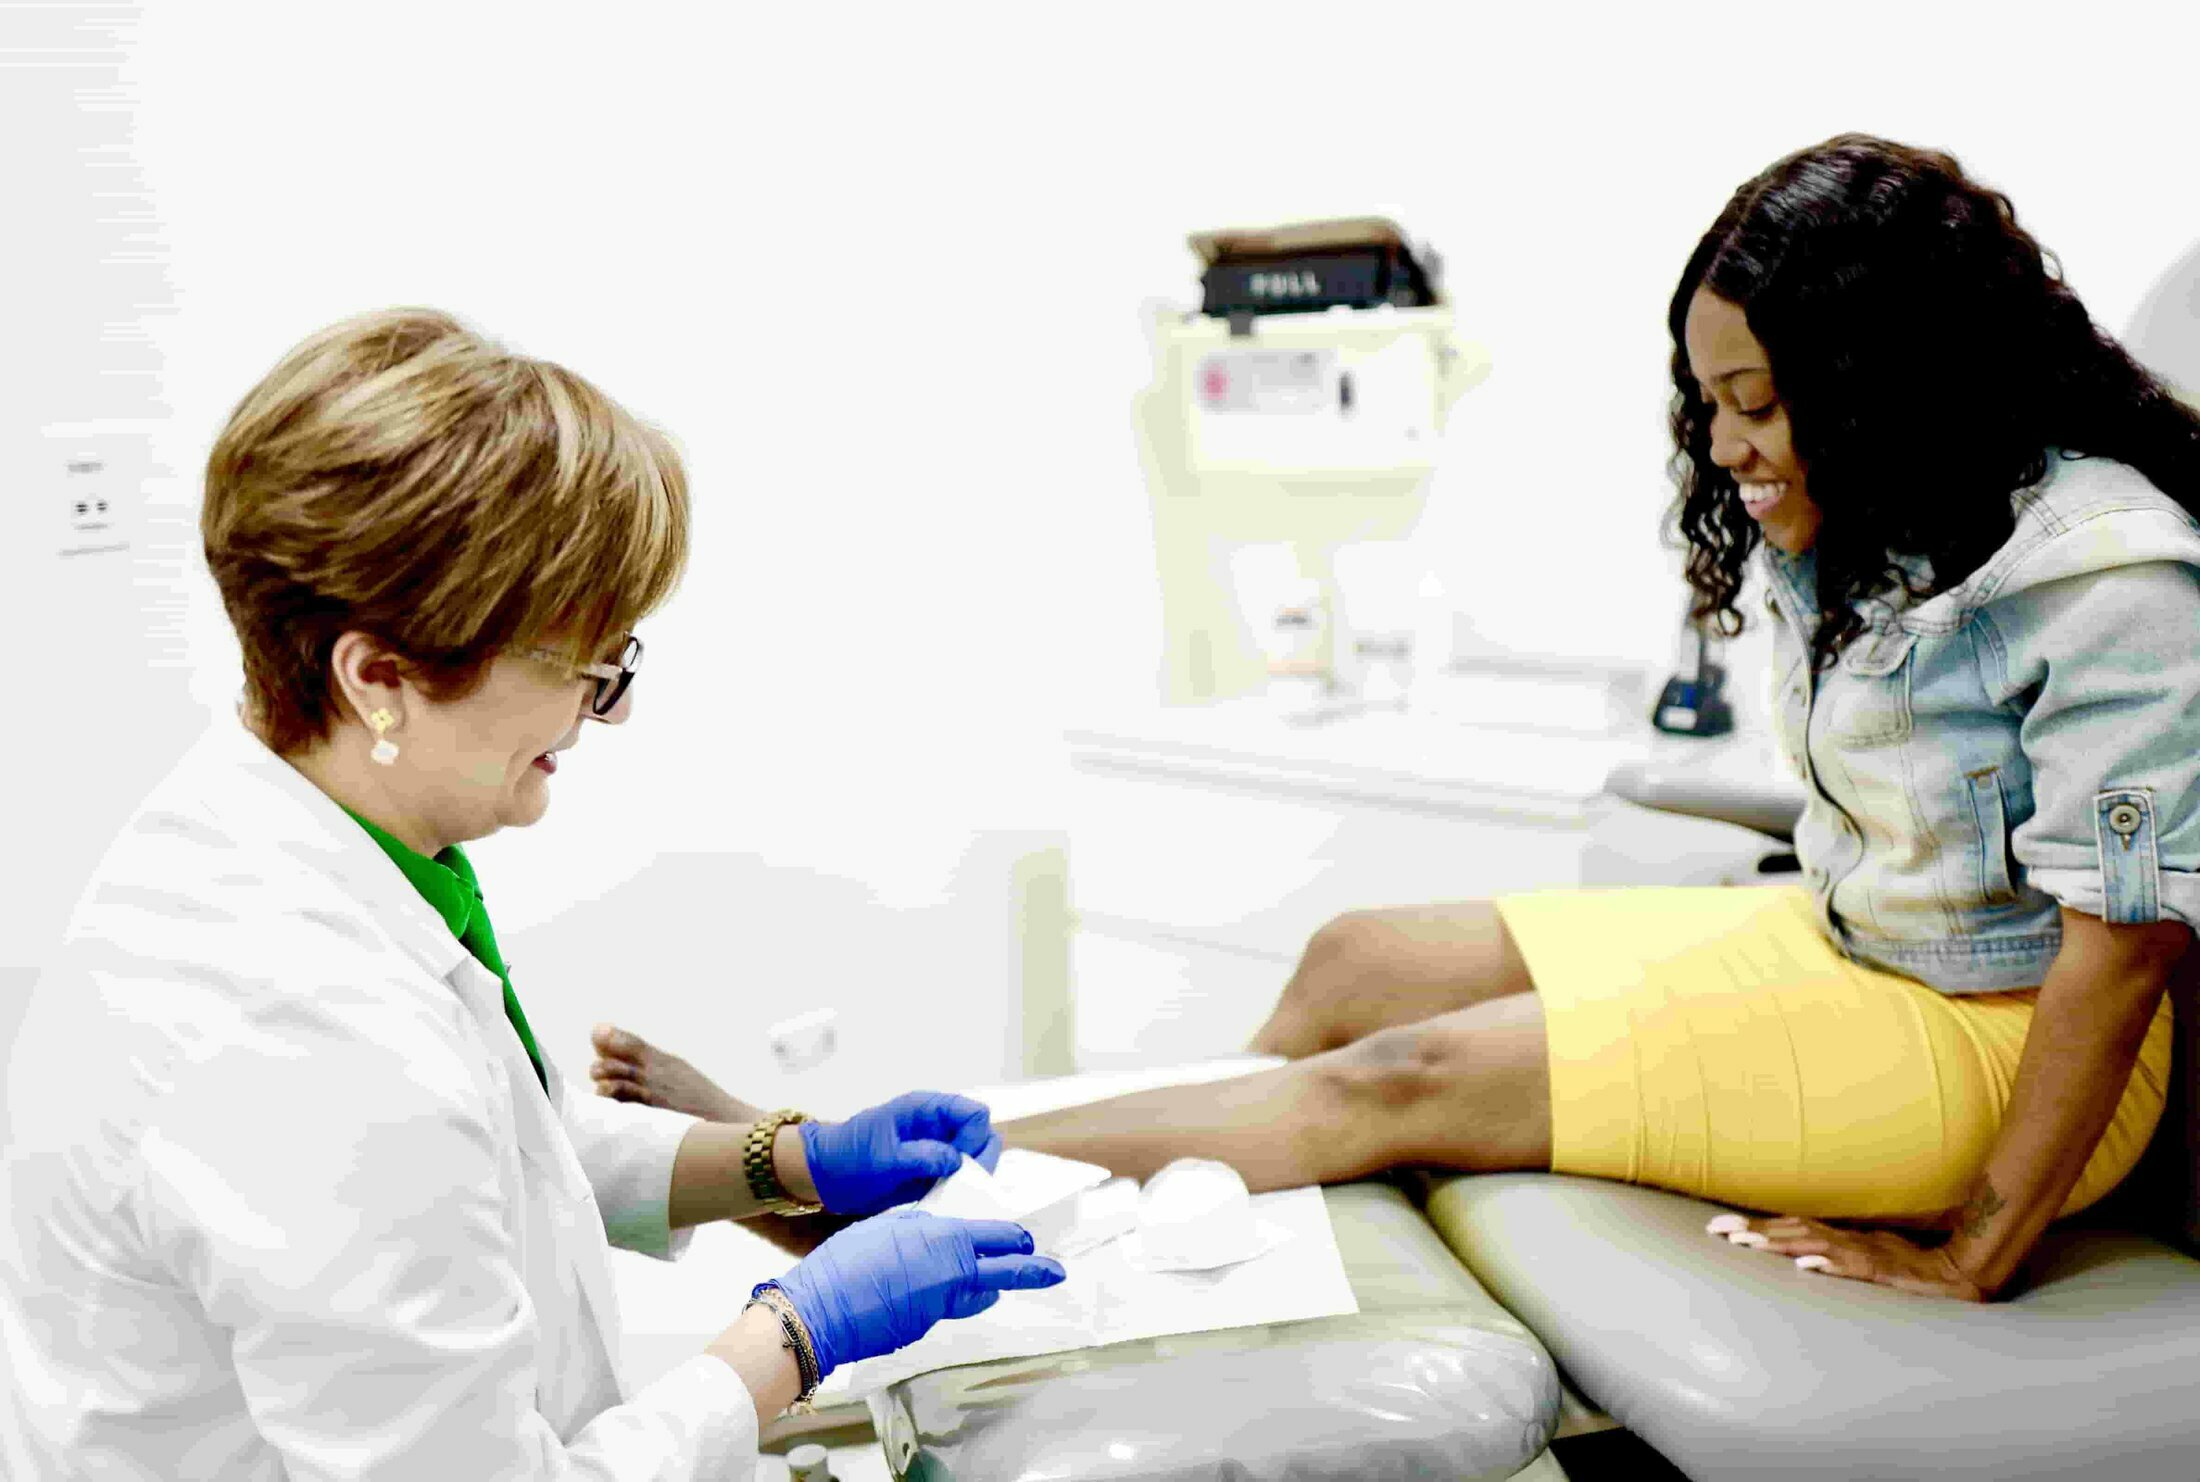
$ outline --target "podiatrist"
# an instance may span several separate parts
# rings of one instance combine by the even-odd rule
[[[202,530],[208,563],[241,646],[245,696],[144,800],[101,861],[28,1007],[6,1083],[11,1124],[0,1204],[0,1476],[46,1479],[679,1479],[749,1475],[760,1426],[840,1365],[907,1345],[935,1323],[1064,1276],[1015,1224],[946,1220],[903,1207],[969,1155],[990,1164],[1001,1147],[982,1104],[916,1092],[832,1125],[781,1112],[741,1128],[570,1090],[533,1038],[463,843],[542,818],[561,754],[632,713],[637,621],[667,598],[686,561],[689,512],[685,475],[669,441],[562,367],[507,352],[440,313],[403,309],[343,322],[298,345],[237,407],[208,460]],[[676,1258],[700,1221],[819,1210],[856,1217],[774,1283],[724,1296],[730,1326],[702,1352],[637,1391],[621,1383],[609,1244]]]

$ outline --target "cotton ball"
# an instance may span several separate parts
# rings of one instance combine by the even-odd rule
[[[1182,1159],[1165,1166],[1148,1181],[1140,1197],[1138,1220],[1142,1247],[1151,1260],[1195,1269],[1224,1264],[1243,1258],[1257,1243],[1247,1185],[1233,1167],[1210,1159]]]

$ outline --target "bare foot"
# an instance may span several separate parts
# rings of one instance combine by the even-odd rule
[[[730,1096],[688,1062],[650,1045],[638,1036],[608,1024],[598,1024],[590,1036],[598,1056],[590,1070],[598,1094],[618,1100],[639,1102],[681,1112],[711,1121],[739,1124],[754,1122],[762,1116],[761,1110]]]

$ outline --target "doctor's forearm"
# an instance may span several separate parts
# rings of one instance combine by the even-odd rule
[[[676,1153],[668,1201],[668,1224],[675,1230],[717,1220],[745,1220],[762,1216],[762,1206],[750,1190],[742,1161],[749,1126],[697,1121],[684,1136]],[[774,1166],[784,1188],[800,1202],[814,1202],[816,1195],[796,1128],[782,1127],[774,1144]]]
[[[799,1369],[793,1351],[786,1347],[778,1319],[765,1306],[748,1307],[734,1323],[704,1350],[729,1365],[749,1392],[755,1405],[760,1429],[795,1401],[800,1389]]]
[[[1955,1219],[1955,1231],[1946,1249],[1957,1268],[1989,1294],[2006,1286],[2075,1187],[2124,1094],[2142,1044],[2190,932],[2177,923],[2112,927],[2093,917],[2065,910],[2064,946],[2040,991],[2006,1114],[1982,1173]]]

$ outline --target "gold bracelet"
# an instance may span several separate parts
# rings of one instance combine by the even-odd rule
[[[811,1120],[804,1113],[787,1108],[769,1114],[752,1125],[744,1141],[743,1166],[749,1190],[763,1212],[791,1215],[811,1215],[823,1211],[822,1203],[805,1204],[793,1199],[778,1176],[774,1159],[776,1137],[783,1127]]]
[[[813,1341],[799,1313],[785,1293],[776,1283],[767,1282],[755,1287],[748,1307],[761,1305],[773,1312],[780,1325],[784,1346],[795,1354],[800,1392],[788,1409],[797,1413],[808,1413],[812,1399],[822,1379]]]

